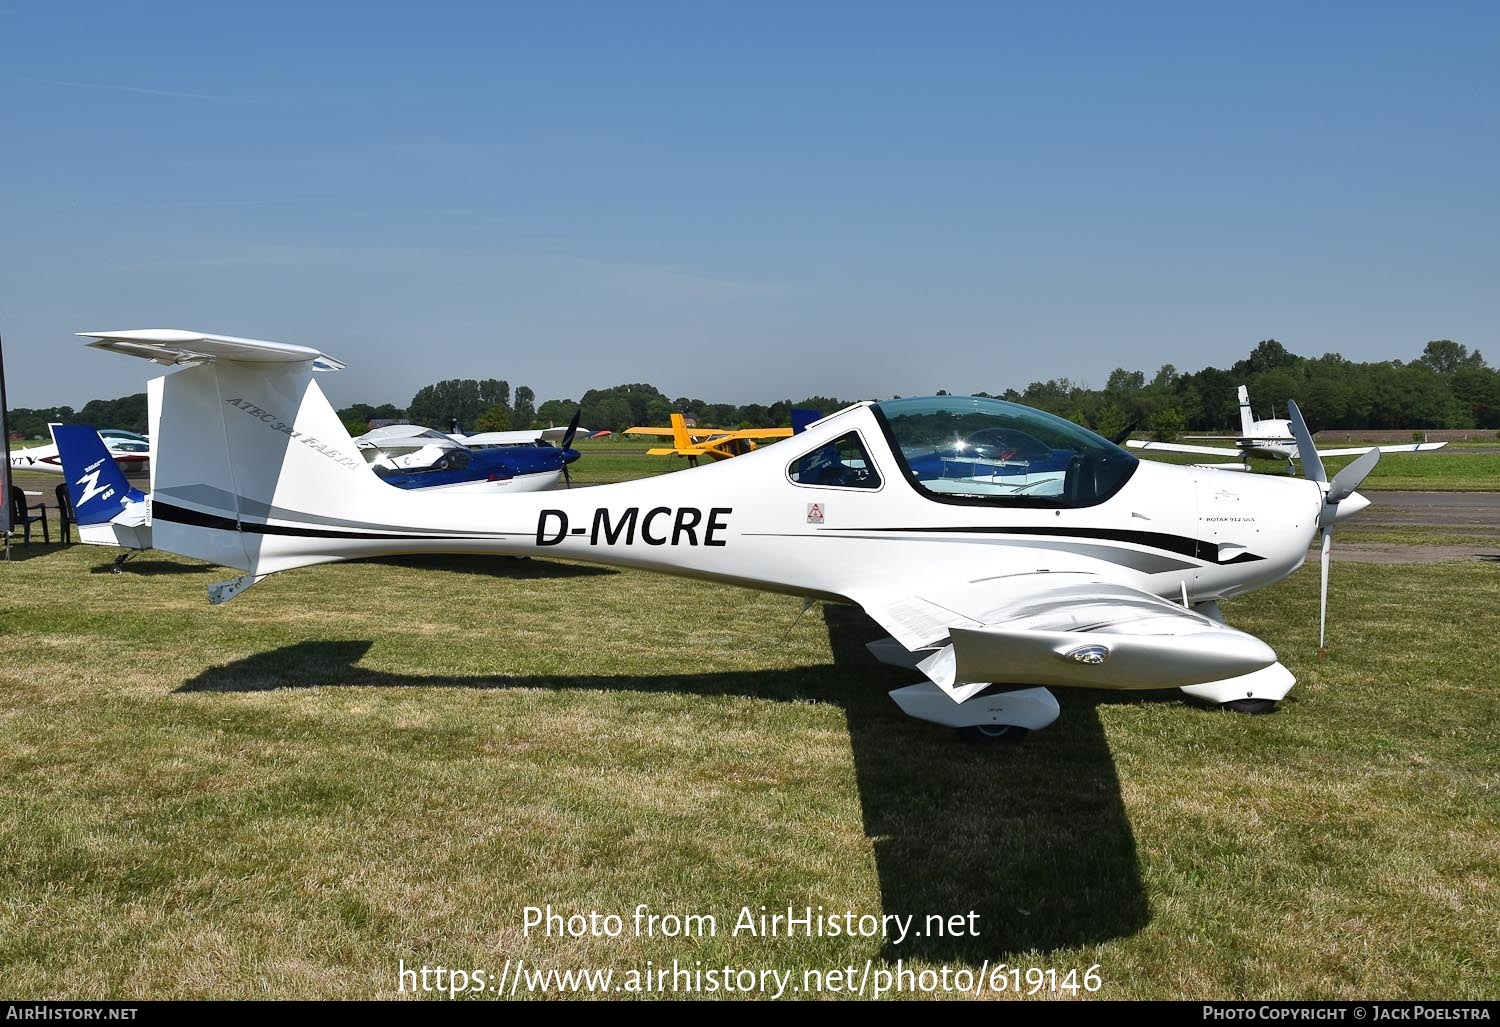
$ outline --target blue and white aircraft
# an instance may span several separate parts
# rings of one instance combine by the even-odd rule
[[[86,544],[122,547],[128,551],[116,561],[121,564],[134,551],[152,548],[149,496],[129,484],[98,432],[88,425],[50,425],[54,446],[59,457],[59,468],[65,476],[80,540]]]
[[[438,489],[447,492],[483,493],[540,491],[555,487],[560,481],[572,484],[568,467],[581,455],[570,446],[578,429],[576,421],[565,429],[489,433],[473,436],[454,436],[416,425],[394,425],[373,430],[353,440],[376,475],[388,484],[403,489]]]

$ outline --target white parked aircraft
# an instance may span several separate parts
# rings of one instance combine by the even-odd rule
[[[122,471],[132,472],[151,458],[151,446],[148,438],[122,429],[99,429],[97,433],[110,454]],[[57,446],[53,444],[19,450],[11,450],[9,463],[13,470],[32,470],[60,474],[64,473]]]
[[[1242,431],[1239,436],[1186,436],[1190,440],[1218,440],[1235,442],[1235,448],[1193,445],[1181,443],[1129,440],[1126,445],[1135,449],[1225,457],[1239,455],[1239,461],[1203,465],[1222,469],[1249,470],[1251,457],[1284,460],[1290,474],[1293,461],[1299,459],[1299,446],[1290,419],[1254,419],[1249,402],[1247,386],[1239,386],[1238,393]],[[1363,454],[1373,448],[1385,453],[1406,453],[1436,450],[1445,446],[1447,442],[1436,442],[1317,450],[1320,458]]]
[[[580,455],[570,447],[577,427],[487,433],[475,436],[447,435],[418,425],[402,424],[375,429],[353,440],[366,461],[384,481],[401,488],[441,490],[448,494],[464,492],[483,493],[540,491],[571,482],[568,465]],[[551,443],[555,437],[561,447]]]
[[[393,488],[369,470],[314,378],[315,369],[341,366],[314,349],[178,331],[88,332],[99,348],[191,366],[151,383],[156,444],[152,528],[156,548],[242,569],[245,576],[209,587],[211,602],[224,602],[274,572],[331,561],[425,552],[545,556],[653,570],[862,607],[891,636],[870,646],[878,657],[920,671],[927,680],[890,693],[907,713],[988,738],[1044,727],[1059,715],[1048,685],[1132,690],[1171,687],[1237,709],[1268,709],[1295,681],[1266,643],[1224,624],[1218,601],[1280,581],[1303,564],[1310,541],[1323,532],[1324,609],[1332,525],[1368,505],[1354,490],[1379,457],[1371,452],[1328,482],[1317,459],[1307,461],[1310,480],[1244,476],[1145,462],[1067,420],[990,398],[943,397],[858,404],[819,420],[789,442],[677,474],[565,492],[437,496]],[[1010,455],[956,463],[943,457],[966,439],[986,439],[1005,432]],[[1293,429],[1306,444],[1306,430],[1292,405]]]

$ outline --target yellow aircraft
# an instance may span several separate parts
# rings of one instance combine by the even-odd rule
[[[682,413],[671,413],[671,428],[643,427],[632,427],[625,430],[625,434],[644,435],[672,438],[673,446],[648,449],[648,455],[679,455],[687,458],[691,466],[697,466],[700,456],[720,461],[757,449],[755,439],[777,439],[791,437],[793,428],[774,428],[729,430],[688,428]]]

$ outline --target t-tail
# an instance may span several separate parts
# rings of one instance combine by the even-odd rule
[[[151,527],[157,549],[242,570],[246,576],[209,589],[212,601],[223,602],[271,573],[312,564],[413,552],[503,552],[534,540],[536,518],[521,516],[510,530],[494,530],[495,507],[474,496],[434,497],[384,484],[370,469],[315,379],[315,372],[341,369],[344,365],[309,347],[174,330],[80,333],[98,340],[90,346],[184,368],[152,381],[148,393],[154,438]]]
[[[130,485],[96,430],[92,426],[49,424],[63,470],[81,540],[85,543],[118,546],[137,549],[150,547],[149,500],[144,493]]]
[[[1250,439],[1253,435],[1254,418],[1248,398],[1248,388],[1242,384],[1237,390],[1242,433],[1243,438]]]

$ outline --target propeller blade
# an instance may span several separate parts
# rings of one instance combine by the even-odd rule
[[[561,448],[566,450],[571,448],[574,437],[578,430],[581,413],[581,406],[575,412],[569,423],[567,431],[561,441]]]
[[[1321,557],[1320,625],[1320,632],[1319,651],[1321,656],[1325,647],[1327,611],[1327,600],[1332,532],[1331,526],[1322,529]]]
[[[565,487],[571,488],[571,475],[566,461],[562,466],[563,473],[565,480]]]
[[[1326,498],[1327,502],[1337,504],[1356,491],[1358,487],[1373,469],[1379,460],[1380,450],[1372,448],[1340,471],[1333,479]]]
[[[1298,446],[1298,454],[1303,466],[1304,474],[1308,480],[1319,482],[1327,482],[1327,475],[1304,419],[1295,401],[1288,400],[1288,409],[1292,432]]]
[[[1110,440],[1115,446],[1123,446],[1137,428],[1137,423],[1133,422],[1122,431],[1113,436]]]

